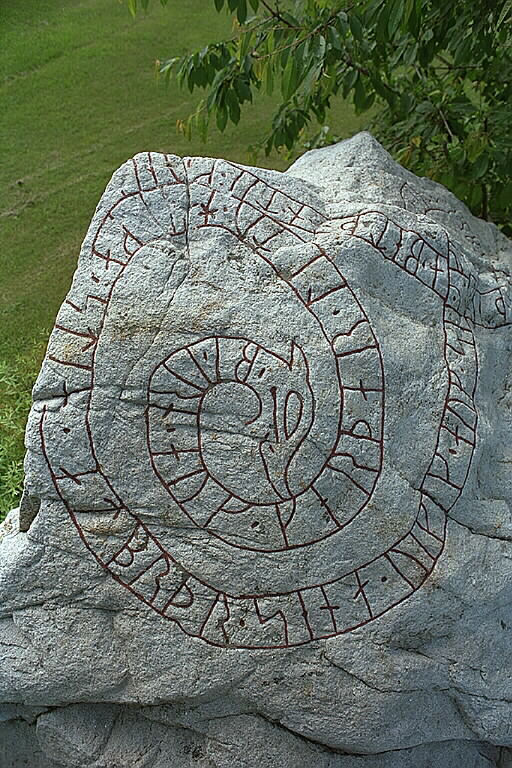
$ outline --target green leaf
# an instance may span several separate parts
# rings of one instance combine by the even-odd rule
[[[326,50],[326,41],[325,37],[321,34],[315,34],[312,39],[312,52],[313,56],[318,64],[323,64],[325,54]]]
[[[363,106],[363,111],[365,111],[369,110],[374,103],[375,101],[375,94],[376,93],[372,92],[367,95],[365,102]]]
[[[288,57],[287,64],[281,80],[281,91],[284,99],[288,101],[295,91],[297,87],[299,79],[299,70],[296,57],[292,55]]]
[[[220,12],[222,9],[224,4],[224,0],[214,0],[215,7],[217,12]]]
[[[286,45],[283,49],[280,54],[280,63],[283,70],[286,68],[289,57],[290,57],[291,47],[290,45]]]
[[[238,124],[240,119],[241,113],[239,102],[236,94],[232,89],[228,89],[226,96],[226,101],[228,108],[229,112],[229,116],[231,120],[234,124]]]
[[[512,15],[512,0],[507,0],[504,5],[502,9],[499,17],[496,24],[496,27],[499,28],[503,23],[506,20],[507,16]]]
[[[407,10],[407,29],[416,41],[420,34],[421,29],[422,15],[421,13],[422,9],[422,0],[410,0],[410,6]]]
[[[489,157],[487,153],[483,153],[478,156],[472,167],[470,175],[474,179],[478,179],[482,177],[486,172],[488,168],[489,162]]]
[[[421,67],[426,68],[431,62],[434,56],[435,46],[435,41],[433,38],[418,48],[418,60]]]
[[[137,0],[127,0],[129,10],[132,16],[135,17],[137,10]]]
[[[408,23],[412,13],[414,9],[414,0],[405,0],[404,13],[404,20],[407,27]]]
[[[252,92],[249,84],[246,80],[241,78],[237,78],[234,82],[234,86],[237,96],[239,100],[240,104],[242,104],[247,101],[252,102]]]
[[[417,53],[418,47],[416,43],[411,44],[405,46],[401,57],[403,64],[410,66],[414,63],[417,57]]]
[[[314,87],[320,75],[321,71],[321,65],[316,64],[312,63],[308,72],[302,83],[302,92],[306,94],[312,95],[314,91]]]
[[[196,119],[196,123],[199,133],[201,140],[203,143],[206,141],[208,132],[208,122],[206,110],[202,107],[204,103],[200,104],[196,113],[197,117]]]
[[[388,26],[390,14],[390,7],[389,3],[385,3],[382,8],[380,13],[378,17],[375,29],[375,37],[378,42],[382,43],[387,42],[388,36]]]
[[[350,29],[355,39],[360,42],[363,40],[363,28],[360,20],[356,13],[352,11],[349,17],[349,23]]]
[[[272,62],[268,62],[265,66],[263,70],[262,78],[263,84],[268,95],[272,95],[274,88],[274,70]]]
[[[249,30],[241,35],[239,41],[239,61],[241,62],[246,56],[249,50],[252,41],[253,35],[253,30],[249,29]]]
[[[349,26],[347,14],[343,11],[338,14],[337,15],[335,23],[336,27],[339,31],[341,37],[345,38],[349,30]]]
[[[218,128],[220,132],[224,131],[226,127],[228,118],[228,112],[226,107],[217,107],[216,112],[216,123]]]
[[[414,103],[414,98],[412,94],[408,92],[405,92],[401,94],[400,100],[400,104],[399,108],[401,113],[406,117],[410,112],[413,107]]]
[[[328,40],[332,48],[339,51],[343,48],[339,34],[333,26],[329,26],[327,30],[327,34]]]
[[[472,41],[471,36],[466,36],[460,43],[457,47],[455,51],[454,58],[454,64],[458,65],[462,63],[466,60],[472,45]]]
[[[367,5],[366,9],[365,18],[365,24],[367,27],[374,26],[379,15],[381,7],[385,4],[386,0],[371,0],[371,2]]]
[[[485,149],[486,149],[487,145],[486,137],[478,132],[472,132],[466,138],[464,144],[468,159],[470,163],[474,163]]]
[[[247,18],[247,5],[246,0],[238,0],[237,7],[237,16],[238,22],[242,25],[244,24]]]
[[[403,0],[393,0],[389,16],[388,25],[388,29],[389,37],[393,38],[400,25],[401,20],[404,13],[404,4]]]
[[[498,201],[499,205],[504,207],[512,206],[512,184],[508,183],[502,186],[499,190],[498,197]]]
[[[469,203],[472,208],[474,208],[478,206],[482,199],[482,186],[478,184],[477,185],[473,184],[470,188],[466,190],[466,194]]]
[[[354,89],[354,94],[353,99],[356,110],[356,114],[360,114],[364,110],[364,106],[366,99],[366,93],[364,84],[361,77],[358,76]]]
[[[346,98],[354,86],[359,76],[359,71],[355,68],[351,68],[346,74],[343,81],[343,87],[342,92],[343,98]]]

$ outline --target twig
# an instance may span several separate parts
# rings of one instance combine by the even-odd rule
[[[453,134],[445,116],[443,110],[442,112],[441,108],[436,105],[435,106],[435,107],[446,129],[446,130],[450,137],[453,142],[454,138],[454,134]]]
[[[274,9],[264,0],[260,0],[262,4],[269,12],[273,17],[280,21],[284,24],[292,29],[298,29],[294,25],[289,22],[281,15],[279,11]]]

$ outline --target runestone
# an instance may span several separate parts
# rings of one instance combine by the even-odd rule
[[[478,435],[477,391],[479,370],[474,328],[492,329],[511,323],[510,277],[497,269],[480,274],[464,243],[432,216],[409,212],[406,180],[396,189],[403,206],[337,200],[331,206],[306,179],[220,160],[140,153],[116,172],[99,204],[86,237],[74,283],[58,315],[36,391],[31,421],[38,426],[30,445],[83,542],[83,558],[93,558],[137,600],[188,635],[220,647],[282,649],[346,633],[378,619],[422,588],[442,555],[448,514],[464,489]]]

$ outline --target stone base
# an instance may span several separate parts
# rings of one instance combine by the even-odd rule
[[[181,726],[186,711],[178,712],[175,706],[148,707],[96,704],[77,704],[49,709],[4,704],[0,712],[0,764],[1,768],[103,768],[269,768],[384,768],[488,768],[512,768],[512,749],[489,746],[480,742],[458,740],[429,744],[377,754],[353,755],[332,750],[296,735],[281,726],[258,715],[243,715],[200,722],[189,728]]]

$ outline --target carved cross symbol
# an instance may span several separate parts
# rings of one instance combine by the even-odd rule
[[[209,222],[209,217],[214,218],[216,213],[219,211],[210,207],[212,201],[212,197],[210,199],[206,204],[202,203],[200,205],[201,211],[200,215],[204,216],[204,223],[206,226]]]

